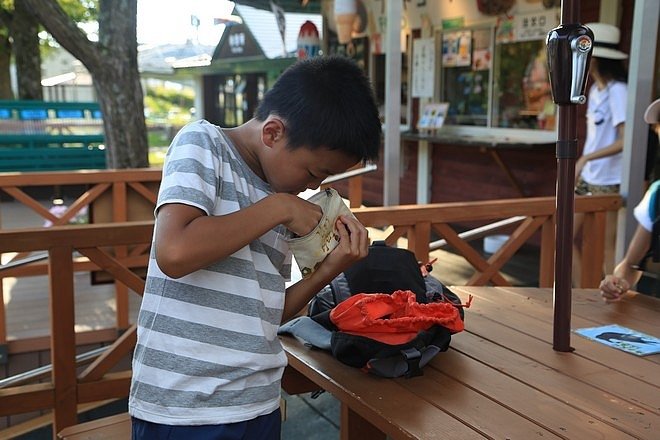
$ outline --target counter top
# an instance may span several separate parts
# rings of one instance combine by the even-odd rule
[[[426,141],[430,143],[445,144],[451,144],[491,148],[506,148],[510,149],[519,148],[524,149],[544,147],[555,147],[555,140],[549,140],[547,135],[543,136],[539,136],[538,140],[528,137],[498,134],[494,135],[447,133],[438,132],[433,134],[419,132],[408,131],[400,133],[403,140],[422,141]]]

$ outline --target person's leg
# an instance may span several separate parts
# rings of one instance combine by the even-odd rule
[[[276,411],[247,421],[220,425],[182,426],[178,425],[167,425],[149,422],[138,419],[132,417],[132,440],[193,440],[197,439],[212,440],[250,440],[254,439],[265,440],[280,440],[281,422],[281,415],[279,407]]]
[[[583,214],[574,213],[573,230],[573,240],[572,242],[573,246],[572,257],[572,283],[573,287],[581,287],[581,242],[582,238],[581,235],[584,216]],[[582,178],[579,178],[574,190],[576,196],[590,195],[589,186]]]
[[[280,440],[281,436],[281,413],[279,407],[278,409],[269,414],[258,417],[255,419],[248,421],[248,424],[244,439],[247,440],[253,439],[268,440]]]

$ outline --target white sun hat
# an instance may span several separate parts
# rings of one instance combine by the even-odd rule
[[[586,26],[593,31],[594,37],[594,45],[592,53],[592,57],[620,60],[628,58],[627,54],[617,49],[620,42],[620,30],[616,26],[605,23],[587,23]]]
[[[647,108],[644,114],[644,120],[649,124],[653,124],[660,123],[660,99],[657,99],[651,103]]]

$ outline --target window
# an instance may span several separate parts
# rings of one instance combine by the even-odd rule
[[[490,26],[455,29],[439,32],[436,45],[440,54],[439,101],[450,103],[446,121],[448,125],[507,128],[555,130],[556,108],[552,100],[546,62],[546,48],[544,40],[495,42],[495,28]]]
[[[441,101],[449,103],[449,109],[446,124],[488,126],[488,106],[490,90],[492,28],[481,29],[465,29],[444,32],[441,36]]]
[[[495,75],[496,79],[493,106],[493,126],[507,128],[545,129],[554,130],[555,126],[555,106],[552,100],[547,68],[546,43],[537,40],[496,45],[495,57],[497,61],[495,71],[500,73]]]

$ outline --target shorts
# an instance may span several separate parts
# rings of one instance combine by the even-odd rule
[[[575,195],[594,195],[615,194],[619,194],[620,190],[620,184],[612,185],[593,185],[586,182],[580,177],[574,189]]]
[[[254,419],[234,423],[215,425],[182,426],[176,425],[166,425],[145,421],[132,417],[132,440],[216,440],[250,440],[254,439],[265,440],[280,440],[281,422],[280,408],[269,414],[260,416]]]

